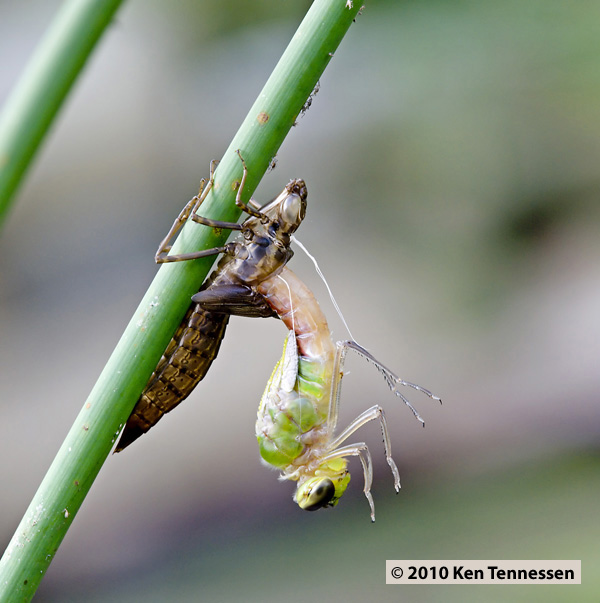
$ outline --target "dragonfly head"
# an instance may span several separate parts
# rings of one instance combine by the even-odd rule
[[[345,491],[350,480],[350,475],[346,468],[347,463],[345,459],[339,458],[322,464],[316,472],[318,474],[299,482],[294,499],[300,507],[305,510],[312,511],[322,508],[335,506]]]
[[[282,192],[274,199],[260,208],[260,212],[268,217],[272,223],[277,223],[279,232],[289,234],[293,234],[298,228],[305,216],[307,203],[307,188],[304,181],[300,179],[296,179],[289,182]]]

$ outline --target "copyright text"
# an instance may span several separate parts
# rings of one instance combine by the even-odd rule
[[[387,560],[386,565],[386,584],[523,584],[563,584],[581,584],[581,560],[496,560],[492,561],[470,560]]]

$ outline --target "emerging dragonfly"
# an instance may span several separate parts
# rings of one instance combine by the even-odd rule
[[[276,366],[261,400],[256,427],[261,455],[266,462],[282,470],[283,478],[298,481],[295,499],[301,508],[311,510],[336,505],[350,482],[346,456],[358,456],[364,471],[364,491],[371,508],[371,517],[374,522],[374,505],[370,490],[372,482],[372,459],[365,442],[341,446],[355,431],[372,420],[379,420],[383,434],[386,459],[392,471],[396,490],[400,488],[399,472],[391,456],[390,438],[383,410],[378,404],[364,412],[338,435],[334,435],[337,423],[343,364],[347,351],[352,349],[377,367],[394,393],[402,399],[422,423],[421,417],[398,388],[407,385],[437,400],[441,400],[423,387],[401,380],[354,340],[333,344],[326,320],[312,292],[285,266],[294,253],[290,248],[291,237],[305,216],[307,192],[304,180],[292,180],[277,198],[261,207],[251,199],[247,205],[240,200],[247,175],[246,165],[241,156],[243,172],[235,203],[250,215],[241,225],[207,219],[196,213],[213,184],[215,162],[211,163],[210,182],[185,206],[159,247],[155,258],[158,263],[188,260],[223,253],[223,257],[197,294],[151,377],[127,422],[115,451],[120,451],[156,424],[160,418],[186,398],[207,372],[218,352],[230,315],[281,318],[290,331],[282,357]],[[169,255],[169,241],[188,219],[204,225],[242,231],[243,238],[221,247],[180,255]]]
[[[277,275],[293,255],[290,245],[290,238],[303,220],[306,210],[307,190],[303,180],[292,180],[275,199],[261,207],[252,199],[247,206],[242,202],[241,195],[247,176],[247,167],[238,150],[243,169],[243,175],[236,194],[236,204],[250,216],[242,224],[217,221],[199,216],[196,212],[206,197],[214,181],[215,161],[211,163],[209,184],[202,180],[199,194],[188,202],[161,243],[155,257],[157,263],[184,261],[212,255],[224,254],[216,268],[204,282],[199,292],[192,297],[192,303],[172,338],[127,421],[114,452],[119,452],[154,426],[164,414],[171,410],[187,397],[206,374],[218,353],[230,315],[254,317],[278,316],[257,291],[257,286],[262,282]],[[242,231],[242,237],[222,247],[180,255],[169,255],[171,239],[189,218],[195,222],[208,226]]]
[[[435,400],[442,401],[426,389],[401,379],[383,365],[355,341],[343,341],[334,346],[326,319],[310,289],[286,266],[277,277],[263,281],[257,288],[290,331],[284,345],[283,355],[275,367],[261,400],[257,416],[256,431],[261,456],[266,463],[282,470],[281,479],[298,481],[294,499],[302,509],[312,511],[337,504],[350,482],[347,457],[357,455],[362,465],[364,476],[364,492],[371,509],[371,520],[375,521],[374,504],[370,491],[373,477],[371,454],[365,442],[341,445],[361,427],[370,421],[379,420],[383,435],[386,460],[392,471],[396,492],[400,487],[400,479],[397,467],[391,456],[391,443],[383,409],[376,404],[361,414],[339,434],[335,435],[338,415],[344,359],[348,350],[353,350],[377,367],[392,391],[403,400],[419,421],[424,422],[416,410],[398,388],[402,386],[412,387]]]

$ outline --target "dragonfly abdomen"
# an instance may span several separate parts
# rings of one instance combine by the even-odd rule
[[[229,320],[229,315],[207,312],[198,304],[192,304],[170,342],[127,422],[115,452],[119,452],[145,433],[159,421],[161,417],[187,398],[199,382],[203,379],[217,355]]]
[[[285,266],[279,275],[264,280],[258,287],[259,291],[293,334],[284,347],[284,353],[277,365],[263,395],[257,416],[256,431],[261,456],[268,463],[283,470],[293,472],[298,464],[303,464],[321,439],[328,437],[324,429],[327,421],[332,376],[331,372],[335,351],[325,317],[311,291],[292,271]]]

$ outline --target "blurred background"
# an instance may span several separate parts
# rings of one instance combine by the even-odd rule
[[[307,179],[310,209],[298,237],[316,255],[355,336],[391,369],[443,396],[443,407],[416,392],[407,392],[428,425],[425,430],[389,392],[377,372],[357,358],[349,358],[342,400],[342,426],[376,401],[385,407],[404,488],[395,496],[376,424],[362,429],[375,461],[376,524],[371,524],[358,463],[348,492],[337,508],[308,515],[291,502],[294,487],[260,464],[253,429],[258,402],[283,343],[285,329],[278,321],[233,319],[216,363],[191,398],[127,451],[107,461],[39,589],[36,601],[294,601],[317,600],[505,601],[596,601],[599,589],[600,401],[600,4],[596,2],[458,0],[372,1],[351,29],[322,78],[320,92],[279,151],[277,168],[265,176],[255,198],[269,200],[292,176]],[[156,271],[152,254],[182,206],[195,192],[212,158],[220,158],[309,6],[310,1],[131,1],[125,3],[83,73],[28,176],[0,238],[0,543],[3,551],[72,423]],[[385,559],[582,559],[582,587],[385,587]],[[0,102],[5,99],[61,3],[33,0],[26,3],[0,1]],[[298,250],[291,266],[317,293],[337,339],[347,337],[312,266]]]

